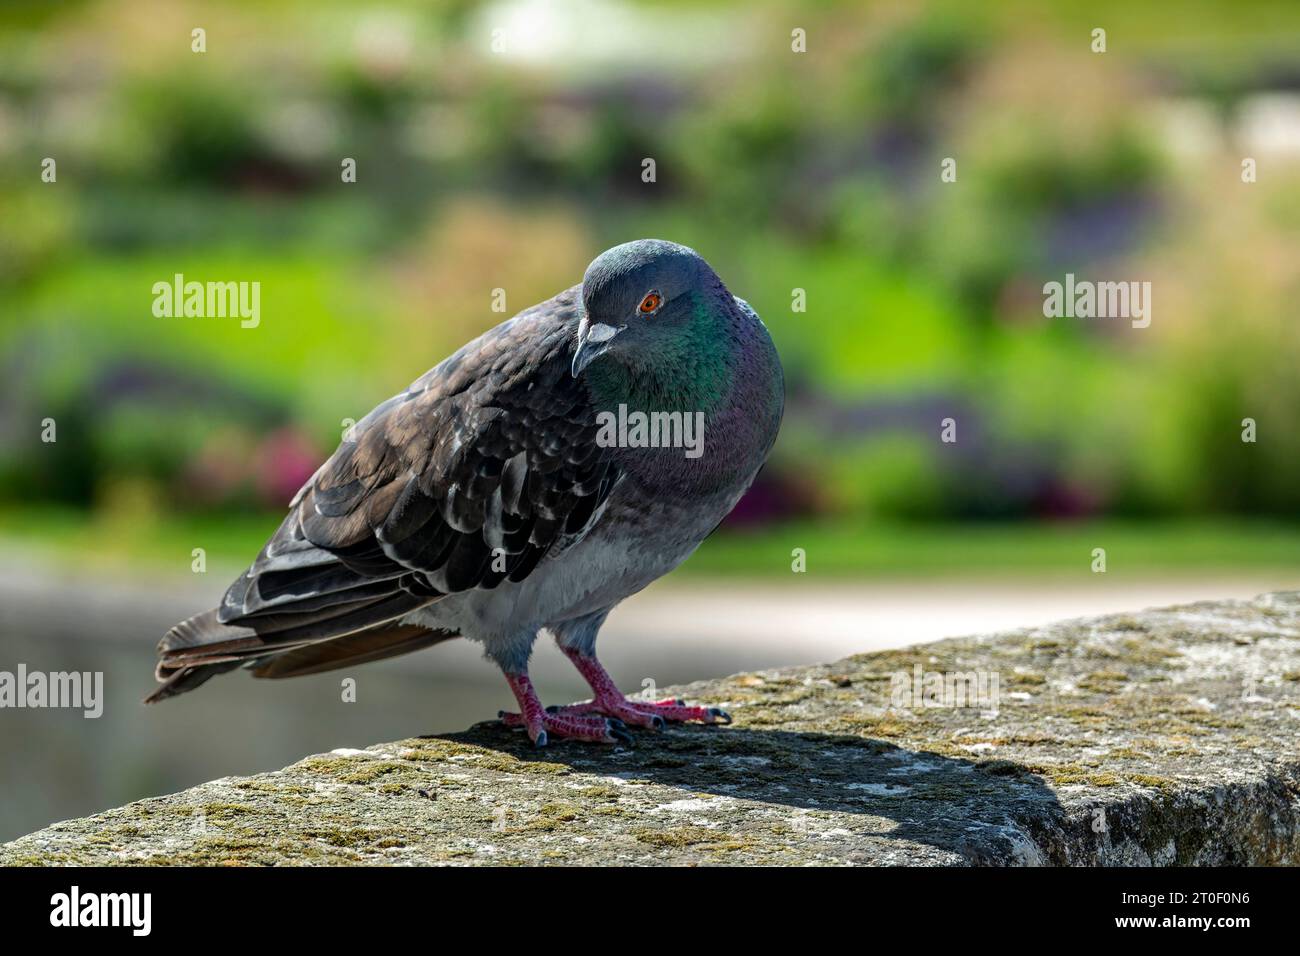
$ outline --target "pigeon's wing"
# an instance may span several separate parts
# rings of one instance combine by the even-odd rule
[[[578,318],[576,287],[485,333],[365,417],[292,501],[290,513],[245,574],[230,587],[218,608],[174,627],[160,644],[159,679],[173,678],[181,667],[259,662],[254,670],[277,676],[273,662],[260,659],[353,635],[368,660],[388,640],[397,654],[412,637],[395,631],[375,638],[376,630],[445,595],[525,579],[558,541],[586,533],[619,475],[611,451],[597,444],[595,416],[585,387],[568,373]],[[299,652],[298,660],[316,670],[333,652]],[[346,653],[333,667],[353,660]]]

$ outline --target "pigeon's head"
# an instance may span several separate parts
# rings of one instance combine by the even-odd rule
[[[676,353],[707,331],[701,328],[729,295],[709,265],[693,249],[664,240],[642,239],[613,247],[596,258],[587,269],[581,286],[584,312],[579,326],[577,348],[572,361],[572,374],[578,377],[595,359],[607,354],[633,367]]]

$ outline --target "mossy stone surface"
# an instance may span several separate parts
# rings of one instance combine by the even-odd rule
[[[640,732],[629,750],[560,742],[536,752],[519,733],[486,723],[455,735],[415,738],[307,758],[278,772],[221,780],[50,827],[0,846],[0,864],[242,865],[805,864],[939,865],[1298,864],[1300,852],[1300,594],[1290,592],[1072,621],[1001,635],[954,639],[904,650],[856,656],[828,665],[758,672],[676,688],[675,695],[723,706],[736,718],[732,727],[676,727],[661,733]],[[891,676],[924,672],[997,674],[1001,691],[996,707],[895,707],[891,701]]]

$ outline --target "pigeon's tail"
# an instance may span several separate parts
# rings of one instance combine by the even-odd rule
[[[160,685],[144,702],[155,703],[196,688],[214,676],[243,665],[257,677],[278,678],[313,674],[402,654],[459,636],[457,632],[431,629],[389,621],[338,636],[325,638],[303,635],[301,640],[284,640],[285,633],[262,636],[252,628],[220,623],[216,609],[193,616],[170,629],[159,644],[160,659],[155,672]]]
[[[194,616],[172,627],[158,644],[160,659],[154,675],[162,684],[145,699],[145,703],[155,703],[196,688],[212,677],[238,666],[244,660],[234,652],[241,642],[246,646],[250,635],[255,642],[257,634],[249,629],[221,624],[217,619],[217,611],[213,609]]]

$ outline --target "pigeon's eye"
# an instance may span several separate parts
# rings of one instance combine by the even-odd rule
[[[662,303],[662,296],[657,292],[653,291],[646,294],[638,306],[638,312],[643,315],[648,315],[652,314],[658,310]]]

